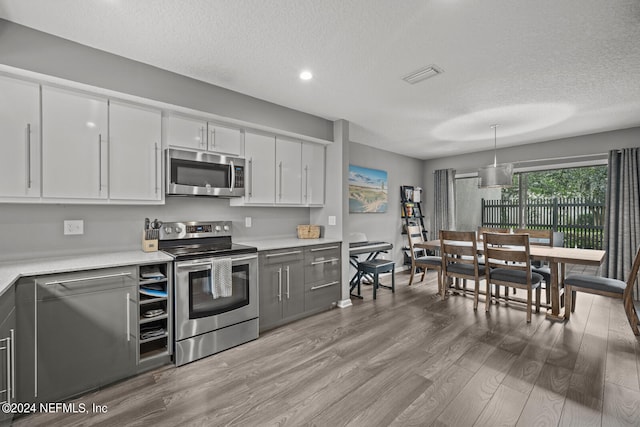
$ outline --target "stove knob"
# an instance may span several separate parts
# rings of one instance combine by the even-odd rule
[[[164,231],[165,231],[166,234],[171,234],[172,232],[172,228],[170,227],[165,227]]]
[[[216,226],[215,229],[216,233],[217,232],[221,231],[221,227],[220,226]]]
[[[230,229],[231,228],[227,225],[223,225],[225,226],[223,227],[225,231],[229,231]]]

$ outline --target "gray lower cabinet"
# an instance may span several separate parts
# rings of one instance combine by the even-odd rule
[[[300,317],[304,310],[304,253],[302,248],[291,248],[284,250],[265,251],[259,254],[259,327],[261,331],[266,330]]]
[[[16,374],[15,339],[16,334],[15,303],[14,289],[10,288],[0,296],[0,404],[17,402],[16,397],[16,382],[15,378]],[[12,414],[8,411],[0,411],[0,426],[9,425],[13,418]]]
[[[18,283],[16,292],[18,337],[16,350],[20,364],[18,368],[18,400],[22,402],[49,402],[68,398],[131,375],[136,372],[138,313],[138,282],[136,266],[93,270],[23,279]]]
[[[341,298],[341,269],[340,242],[335,244],[304,247],[298,247],[260,252],[259,257],[259,317],[260,331],[264,331],[330,308]]]
[[[326,310],[333,307],[341,297],[341,245],[339,244],[323,245],[311,247],[305,249],[305,311],[311,313]]]

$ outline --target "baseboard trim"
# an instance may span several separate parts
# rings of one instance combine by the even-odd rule
[[[345,308],[349,307],[353,305],[351,301],[351,299],[344,299],[346,300],[342,300],[338,301],[337,306],[337,307],[341,308]]]

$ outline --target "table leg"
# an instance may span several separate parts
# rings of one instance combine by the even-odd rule
[[[549,264],[551,275],[551,312],[547,312],[546,316],[548,320],[561,321],[565,320],[564,314],[564,310],[561,310],[560,304],[559,289],[559,284],[558,263],[554,261],[550,261]]]

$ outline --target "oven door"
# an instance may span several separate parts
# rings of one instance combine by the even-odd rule
[[[231,291],[229,296],[214,295],[211,291],[213,277],[212,262],[222,258],[205,258],[193,260],[176,262],[175,266],[176,326],[176,339],[181,340],[219,329],[258,317],[257,260],[257,255],[246,255],[231,256]]]

